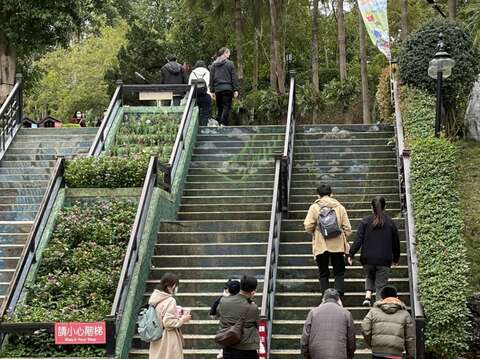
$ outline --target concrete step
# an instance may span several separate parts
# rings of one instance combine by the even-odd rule
[[[51,160],[39,160],[21,161],[7,160],[5,157],[0,163],[0,167],[7,168],[14,168],[39,167],[54,167],[55,163],[55,159]]]
[[[3,234],[13,234],[17,233],[22,234],[28,234],[30,231],[32,224],[33,226],[33,221],[0,221],[0,236]]]
[[[0,221],[33,221],[35,218],[37,211],[2,211],[4,212],[0,212]]]
[[[40,180],[36,181],[35,180],[31,181],[16,181],[0,182],[0,188],[26,188],[24,189],[31,188],[46,188],[48,185],[48,180]]]
[[[43,198],[43,193],[42,195],[32,196],[16,196],[14,194],[10,195],[0,195],[0,204],[3,205],[10,205],[14,204],[19,205],[39,205],[41,202]]]

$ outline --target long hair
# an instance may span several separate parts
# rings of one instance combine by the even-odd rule
[[[385,223],[385,216],[384,212],[386,203],[384,197],[375,197],[371,202],[372,209],[373,211],[373,215],[372,228],[383,228],[383,227]]]

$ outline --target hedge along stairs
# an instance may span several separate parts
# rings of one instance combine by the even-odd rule
[[[260,279],[255,301],[260,307],[266,257],[270,214],[273,191],[274,169],[273,153],[282,151],[285,126],[265,126],[260,127],[244,127],[200,128],[178,213],[178,220],[161,223],[154,255],[151,260],[151,268],[144,298],[146,302],[154,288],[159,285],[161,276],[166,272],[174,272],[180,275],[180,290],[177,296],[178,305],[191,308],[193,320],[182,328],[185,338],[185,357],[190,358],[215,358],[219,351],[214,341],[214,335],[218,328],[218,321],[209,319],[209,309],[214,300],[222,293],[224,284],[229,277],[238,279],[244,274],[253,275]],[[148,344],[134,336],[130,357],[143,358],[148,357]]]
[[[291,184],[289,213],[287,219],[282,220],[282,226],[273,327],[272,348],[272,358],[298,358],[300,354],[300,340],[304,322],[309,311],[321,302],[318,268],[312,254],[311,236],[304,232],[303,222],[310,204],[316,199],[315,189],[320,182],[330,184],[333,189],[333,196],[345,205],[354,231],[350,239],[351,244],[355,238],[356,229],[361,219],[371,213],[370,200],[376,196],[384,196],[387,202],[387,212],[395,221],[400,230],[401,242],[401,254],[400,265],[392,269],[390,283],[396,286],[400,293],[400,298],[409,306],[409,284],[403,219],[399,219],[401,210],[397,166],[395,151],[388,143],[394,136],[393,127],[354,125],[345,126],[317,125],[297,126],[294,153],[294,165]],[[354,358],[371,358],[370,352],[366,347],[361,334],[360,324],[369,309],[361,306],[364,298],[364,275],[357,253],[353,266],[347,266],[345,278],[345,292],[344,306],[353,314],[357,335],[357,351]],[[333,288],[333,277],[330,282]]]
[[[45,129],[27,129],[23,128],[17,134],[0,163],[0,305],[4,298],[22,252],[23,247],[47,187],[57,156],[73,157],[87,153],[98,128],[67,128]]]

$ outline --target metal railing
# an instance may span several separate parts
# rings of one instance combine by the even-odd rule
[[[293,75],[290,80],[289,101],[287,116],[286,132],[283,152],[279,155],[275,155],[275,173],[268,240],[266,264],[265,270],[260,317],[264,332],[265,343],[263,343],[265,351],[264,357],[269,358],[271,346],[273,315],[280,242],[281,226],[283,216],[288,214],[289,194],[290,190],[291,176],[293,165],[293,155],[295,131],[295,79]]]
[[[23,91],[22,74],[16,74],[16,82],[5,101],[0,108],[0,160],[4,154],[19,128],[20,128],[23,117]]]
[[[117,323],[122,315],[127,297],[129,285],[131,281],[133,271],[138,259],[138,253],[140,244],[142,237],[153,192],[157,182],[158,165],[158,161],[157,157],[151,156],[146,176],[144,182],[136,214],[123,264],[110,315],[116,318]]]
[[[26,242],[15,272],[9,287],[7,294],[0,310],[0,318],[3,318],[5,314],[10,315],[14,311],[21,294],[25,282],[32,264],[36,261],[37,249],[46,227],[51,211],[60,189],[63,184],[63,176],[65,168],[65,161],[63,157],[59,157],[56,162],[53,173],[50,179],[38,211],[35,217],[34,222]]]
[[[418,261],[416,252],[415,225],[413,214],[410,179],[410,170],[411,164],[410,151],[406,148],[400,104],[400,96],[397,81],[394,77],[393,82],[393,89],[395,112],[395,125],[397,152],[400,178],[400,189],[402,196],[402,210],[405,222],[405,234],[407,246],[407,250],[408,266],[411,308],[412,316],[415,322],[416,334],[416,358],[421,359],[425,358],[425,339],[424,335],[425,319],[422,304],[421,306],[418,282],[418,268],[417,270]]]
[[[169,161],[166,170],[164,177],[164,186],[167,191],[171,191],[173,184],[173,180],[175,177],[178,167],[180,161],[184,153],[186,136],[191,124],[193,110],[195,106],[195,85],[190,85],[187,100],[175,141]]]

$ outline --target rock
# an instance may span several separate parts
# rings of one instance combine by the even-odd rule
[[[467,138],[475,140],[480,142],[480,75],[479,78],[475,83],[471,93],[467,109],[465,115],[464,126],[465,124],[465,133]]]

